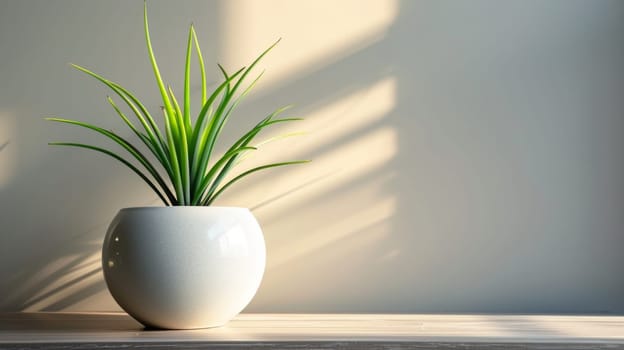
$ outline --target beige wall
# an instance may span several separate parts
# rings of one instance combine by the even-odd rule
[[[226,141],[278,106],[295,103],[294,113],[308,118],[303,124],[277,132],[307,130],[307,136],[271,144],[248,164],[301,157],[315,160],[309,165],[264,173],[232,190],[218,204],[251,207],[264,228],[269,262],[263,283],[248,312],[624,312],[624,181],[624,98],[624,1],[464,1],[353,0],[247,1],[149,1],[152,37],[164,76],[180,91],[186,30],[191,20],[196,24],[207,62],[221,62],[232,70],[245,64],[279,36],[284,40],[265,62],[266,76],[230,123]],[[81,130],[45,123],[42,117],[55,115],[97,123],[128,135],[105,101],[108,91],[66,65],[69,61],[87,66],[136,91],[152,110],[159,106],[142,38],[142,1],[0,1],[0,310],[119,310],[105,289],[99,268],[99,248],[108,223],[120,207],[157,204],[155,198],[135,176],[111,160],[85,151],[49,148],[45,143],[56,140],[102,141]],[[218,81],[217,70],[211,65],[209,81]]]

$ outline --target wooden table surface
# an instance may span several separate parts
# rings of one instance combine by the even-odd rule
[[[147,330],[124,313],[9,313],[0,315],[0,349],[39,349],[156,348],[208,348],[323,349],[335,348],[340,349],[624,349],[624,316],[487,315],[351,314],[241,314],[224,327],[198,330],[178,331]]]

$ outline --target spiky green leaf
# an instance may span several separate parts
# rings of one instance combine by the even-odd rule
[[[207,198],[201,205],[211,205],[212,203],[219,195],[233,184],[247,176],[259,171],[270,168],[284,166],[289,165],[302,164],[310,162],[310,160],[297,160],[299,161],[294,161],[275,163],[270,164],[253,168],[244,172],[239,175],[235,177],[224,185],[213,195]]]
[[[98,147],[90,145],[78,143],[58,142],[53,142],[48,145],[61,146],[66,146],[82,148],[89,149],[99,152],[103,153],[112,157],[120,162],[137,174],[158,196],[161,200],[166,206],[171,205],[175,205],[175,203],[168,202],[166,198],[162,195],[160,191],[149,178],[131,163],[126,160],[120,156],[111,151]]]

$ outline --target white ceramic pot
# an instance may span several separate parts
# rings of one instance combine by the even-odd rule
[[[245,208],[223,207],[190,207],[146,207],[121,209],[112,222],[104,240],[102,259],[104,276],[109,290],[116,301],[131,316],[148,327],[172,329],[189,329],[221,326],[238,314],[251,300],[259,286],[264,272],[266,255],[265,244],[260,226],[250,211]]]

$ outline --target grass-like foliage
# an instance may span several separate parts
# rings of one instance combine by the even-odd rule
[[[248,66],[230,75],[219,65],[224,81],[211,92],[207,91],[205,67],[197,37],[192,24],[189,30],[186,53],[183,100],[181,106],[170,88],[163,81],[153,51],[148,28],[147,9],[145,4],[144,13],[144,29],[148,53],[163,104],[164,134],[160,129],[155,120],[142,103],[130,92],[122,86],[78,65],[72,66],[96,79],[115,93],[132,112],[140,126],[127,117],[109,96],[108,101],[116,113],[146,147],[154,157],[148,157],[129,141],[112,131],[83,122],[59,118],[45,118],[48,120],[83,127],[105,136],[123,148],[134,161],[130,161],[115,152],[96,146],[81,143],[55,142],[49,144],[83,148],[100,152],[118,160],[143,179],[167,206],[210,206],[217,197],[233,184],[251,174],[264,169],[308,162],[300,160],[268,164],[244,171],[225,182],[227,176],[240,161],[243,155],[257,149],[252,143],[257,135],[264,129],[272,125],[300,120],[302,118],[284,118],[280,116],[288,107],[278,109],[261,120],[250,130],[242,136],[220,157],[214,157],[213,152],[218,138],[234,109],[249,92],[263,74],[258,76],[243,88],[243,83],[254,67],[279,41],[275,42]],[[191,118],[191,61],[193,49],[196,53],[201,77],[201,109],[195,118]],[[154,160],[163,168],[157,170]]]

